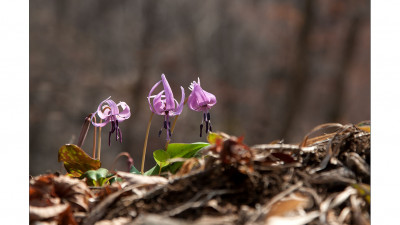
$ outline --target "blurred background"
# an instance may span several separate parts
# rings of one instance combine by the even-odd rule
[[[102,167],[110,168],[113,160],[122,150],[132,155],[136,167],[140,168],[142,151],[146,128],[150,113],[146,97],[150,89],[165,73],[177,100],[181,99],[180,86],[184,86],[187,97],[190,83],[200,77],[202,88],[216,95],[218,103],[210,111],[214,131],[222,131],[235,136],[245,135],[244,142],[249,145],[268,143],[277,139],[284,139],[285,143],[299,143],[305,134],[317,125],[328,122],[355,123],[370,119],[370,0],[313,1],[309,0],[251,0],[247,1],[233,0],[160,1],[150,0],[128,0],[110,1],[102,0],[68,1],[37,0],[30,2],[30,41],[29,45],[30,63],[29,93],[30,115],[29,121],[30,175],[59,171],[62,165],[57,161],[58,149],[66,143],[76,143],[85,117],[96,110],[100,102],[110,96],[115,102],[124,101],[131,107],[132,117],[121,123],[123,143],[116,142],[112,139],[111,146],[107,145],[109,125],[102,129]],[[199,129],[202,113],[190,111],[186,105],[176,125],[172,142],[189,142],[206,141],[206,137],[199,138]],[[146,169],[155,164],[151,153],[165,145],[165,131],[158,138],[158,132],[162,126],[163,117],[154,115],[147,150]],[[93,125],[82,148],[90,155],[93,138]],[[126,170],[125,159],[120,159],[116,169]]]

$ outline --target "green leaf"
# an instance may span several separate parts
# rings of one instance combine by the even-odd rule
[[[139,174],[140,174],[142,173],[138,170],[132,165],[130,169],[130,173]]]
[[[64,166],[68,173],[73,177],[79,177],[83,174],[89,170],[95,170],[99,169],[101,165],[100,161],[92,158],[84,152],[81,148],[76,145],[70,144],[68,144],[63,146],[59,149],[58,156],[58,161],[64,163]]]
[[[109,180],[110,180],[113,175],[109,173],[107,169],[103,168],[99,168],[98,170],[90,170],[84,173],[80,178],[87,178],[87,184],[93,186],[103,186]]]
[[[113,184],[115,182],[123,182],[123,179],[119,177],[115,176],[113,177],[109,180],[110,184]]]
[[[157,150],[153,152],[153,156],[155,160],[157,163],[161,168],[169,164],[170,163],[166,160],[170,159],[170,155],[166,151],[162,150]]]
[[[203,148],[210,145],[209,143],[201,142],[192,143],[188,144],[184,143],[173,143],[168,145],[167,151],[161,150],[156,150],[153,154],[154,159],[157,163],[157,165],[145,172],[144,175],[150,176],[154,175],[158,175],[160,170],[160,163],[163,172],[168,171],[174,173],[182,166],[183,162],[176,162],[169,165],[168,159],[177,158],[189,158],[193,157]]]
[[[169,154],[171,159],[172,158],[190,158],[194,156],[198,151],[204,147],[211,145],[209,143],[201,142],[195,142],[197,143],[192,143],[188,144],[184,143],[173,143],[168,145],[167,151]]]
[[[160,168],[159,165],[157,165],[155,166],[144,173],[144,175],[149,176],[158,175],[159,173]]]
[[[171,164],[168,169],[171,173],[175,174],[179,168],[183,165],[183,162],[176,162],[172,164]]]

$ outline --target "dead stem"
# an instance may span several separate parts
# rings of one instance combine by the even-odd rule
[[[143,150],[142,156],[141,173],[142,175],[144,172],[144,167],[146,151],[148,139],[150,127],[151,125],[152,118],[154,114],[153,112],[152,112],[148,123],[146,133],[144,145]]]

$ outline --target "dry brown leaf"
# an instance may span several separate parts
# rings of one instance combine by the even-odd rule
[[[181,167],[178,171],[177,173],[170,177],[173,178],[181,177],[184,175],[189,173],[194,169],[192,168],[197,168],[204,169],[204,163],[202,163],[196,158],[192,158],[185,160],[185,161]]]
[[[238,137],[230,136],[228,139],[216,137],[215,144],[208,149],[212,152],[218,155],[220,160],[225,164],[237,164],[240,166],[239,169],[242,173],[252,172],[254,171],[253,164],[253,154],[251,149],[247,145],[243,144],[244,137]]]
[[[56,176],[52,174],[35,177],[36,178],[30,180],[29,193],[30,191],[30,212],[32,220],[40,220],[58,216],[59,219],[67,221],[73,221],[67,218],[72,218],[71,211],[89,211],[88,199],[91,197],[91,192],[84,182],[77,179],[66,176]],[[68,211],[65,210],[68,206]]]
[[[92,193],[86,184],[82,181],[65,175],[66,176],[55,177],[53,182],[54,182],[55,191],[58,196],[66,201],[70,203],[73,211],[81,211],[83,210],[87,212],[89,209],[89,198],[92,197]]]
[[[42,220],[56,217],[57,216],[67,210],[69,206],[68,204],[57,204],[59,205],[55,205],[44,207],[29,206],[29,212],[30,220]]]
[[[265,224],[268,225],[302,225],[307,224],[319,216],[319,212],[317,211],[313,211],[309,213],[308,213],[305,215],[296,216],[284,217],[278,217],[276,216],[268,218],[268,219]]]
[[[288,196],[277,202],[272,205],[270,210],[267,215],[267,220],[269,217],[278,216],[292,216],[298,214],[297,211],[302,210],[310,206],[311,202],[311,201],[308,196],[304,195],[299,192],[295,192]]]
[[[155,185],[163,185],[167,183],[168,183],[168,179],[158,176],[145,176],[131,173],[119,171],[115,173],[125,180],[127,185],[140,185],[144,186]]]
[[[116,218],[115,218],[111,220],[104,220],[96,222],[95,225],[121,225],[130,224],[132,221],[132,219],[128,217],[118,217]]]

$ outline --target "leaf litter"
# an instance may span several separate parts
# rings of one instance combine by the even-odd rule
[[[243,137],[236,137],[221,133],[212,133],[209,137],[209,141],[212,145],[203,148],[199,158],[180,159],[184,165],[174,174],[164,173],[159,176],[144,176],[132,173],[115,172],[123,181],[100,187],[88,187],[84,181],[72,177],[51,174],[34,177],[30,181],[30,223],[45,224],[191,224],[197,225],[204,224],[370,224],[370,123],[365,121],[356,125],[352,124],[345,125],[333,123],[320,125],[311,130],[299,144],[287,144],[282,141],[275,141],[269,144],[245,145]]]

